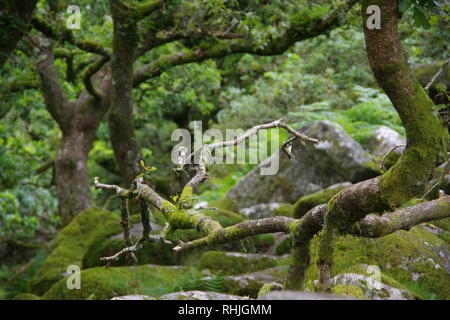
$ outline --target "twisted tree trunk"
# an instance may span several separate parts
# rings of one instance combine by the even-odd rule
[[[91,200],[88,176],[87,160],[100,122],[109,105],[109,99],[94,97],[84,90],[76,101],[69,101],[60,86],[54,63],[54,58],[49,47],[43,59],[38,62],[37,67],[41,80],[43,95],[47,109],[58,124],[62,132],[62,136],[55,164],[55,179],[58,201],[58,212],[63,226],[69,223],[76,214],[91,205]],[[109,77],[100,71],[97,77],[102,79],[99,86],[106,93],[110,84]]]
[[[435,167],[446,158],[448,141],[448,134],[440,119],[433,114],[432,109],[434,105],[409,68],[406,55],[400,40],[397,23],[398,17],[398,1],[386,0],[364,0],[362,4],[362,16],[367,52],[372,70],[379,84],[389,97],[400,116],[407,133],[407,146],[403,155],[392,168],[380,177],[359,183],[346,189],[334,197],[328,204],[328,213],[325,219],[325,225],[319,249],[319,279],[323,289],[329,288],[330,274],[333,262],[333,246],[335,237],[345,232],[355,223],[370,213],[382,213],[387,210],[392,210],[414,197],[423,194],[427,182],[432,174]],[[367,8],[371,5],[378,5],[381,10],[381,29],[369,29],[366,22],[367,14]]]

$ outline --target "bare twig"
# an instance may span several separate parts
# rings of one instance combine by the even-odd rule
[[[380,169],[385,170],[385,163],[390,154],[396,150],[396,149],[401,147],[405,147],[407,145],[401,144],[399,145],[397,145],[392,148],[389,152],[385,154],[380,165]]]
[[[450,167],[450,157],[445,163],[443,171],[438,180],[434,185],[429,188],[421,198],[420,200],[423,201],[435,188],[441,184],[447,172],[449,171]]]
[[[298,139],[303,142],[308,142],[316,144],[319,142],[317,139],[311,138],[295,130],[286,124],[282,122],[282,118],[269,123],[255,126],[251,128],[246,131],[241,135],[232,140],[222,142],[218,142],[209,144],[205,144],[199,147],[195,150],[188,156],[184,159],[184,164],[187,164],[190,159],[200,152],[205,149],[209,149],[210,152],[215,149],[224,147],[235,146],[241,143],[251,136],[255,134],[260,130],[275,128],[282,128],[295,136],[291,138],[285,143],[291,143],[293,140]],[[290,156],[288,152],[288,156]]]
[[[428,84],[426,85],[424,89],[427,91],[429,91],[429,90],[432,85],[440,75],[446,68],[449,65],[450,61],[450,57],[441,67],[438,71],[432,78]]]
[[[99,177],[95,177],[94,180],[94,184],[95,188],[100,189],[108,190],[112,190],[116,191],[117,194],[121,194],[125,192],[127,190],[116,185],[112,185],[104,184],[99,182]]]

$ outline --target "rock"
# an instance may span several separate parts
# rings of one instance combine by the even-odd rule
[[[87,299],[104,300],[108,300],[114,297],[138,294],[154,297],[158,297],[162,295],[176,291],[176,283],[186,274],[187,268],[180,266],[172,266],[140,265],[142,266],[124,267],[115,267],[109,268],[99,267],[82,270],[80,275],[81,285],[81,289],[68,289],[66,284],[67,278],[63,278],[52,286],[41,298],[45,300],[83,300]]]
[[[230,252],[210,251],[203,254],[200,261],[200,269],[208,269],[212,272],[218,272],[227,275],[240,274],[248,272],[252,272],[274,267],[277,265],[277,260],[272,256],[260,254],[248,254],[236,252]]]
[[[339,292],[347,294],[353,292],[359,295],[363,294],[367,298],[373,300],[415,300],[416,298],[408,291],[392,287],[365,275],[353,273],[343,273],[345,274],[340,274],[332,278],[331,283],[334,287],[333,292],[337,293]],[[345,288],[351,288],[353,291],[345,291]],[[357,290],[358,287],[360,291]]]
[[[412,294],[422,299],[450,299],[450,265],[449,234],[446,230],[450,225],[450,218],[432,222],[440,227],[432,230],[428,224],[419,225],[412,228],[408,231],[399,231],[381,238],[372,239],[349,236],[342,236],[336,239],[334,254],[334,271],[338,273],[353,273],[364,274],[364,270],[359,265],[364,264],[380,268],[382,281],[386,285],[408,291]],[[276,248],[276,253],[281,255],[290,252],[291,245],[289,236],[284,236]],[[317,252],[319,244],[319,237],[314,237],[311,243],[311,252]],[[314,272],[307,277],[307,288],[314,289],[312,284],[315,279],[316,273]]]
[[[71,223],[61,230],[56,237],[54,248],[40,269],[33,277],[30,282],[30,291],[39,295],[43,294],[56,282],[61,279],[69,266],[74,265],[81,267],[83,257],[91,242],[99,230],[99,226],[110,223],[119,224],[119,217],[108,211],[91,208],[81,212],[73,219]]]
[[[388,127],[384,126],[380,126],[374,130],[373,134],[366,140],[365,147],[369,152],[376,156],[381,157],[385,156],[388,153],[397,145],[406,145],[406,138],[404,137],[396,131]],[[400,147],[391,152],[397,155],[397,159],[402,153],[405,147]]]
[[[335,269],[342,273],[364,273],[359,264],[363,264],[380,268],[381,274],[381,282],[389,286],[405,290],[422,299],[446,299],[450,297],[450,270],[449,265],[450,253],[448,244],[433,233],[426,230],[423,225],[418,225],[407,231],[399,231],[381,238],[372,239],[347,236],[340,237],[336,240],[334,257]],[[312,242],[312,251],[317,250],[319,241],[316,237]],[[354,263],[353,267],[348,265]],[[415,279],[412,277],[415,272]]]
[[[195,291],[176,292],[164,295],[157,298],[149,296],[139,294],[115,297],[110,300],[249,300],[249,297],[240,297],[242,296],[224,294],[215,292],[194,290]]]
[[[284,291],[273,291],[258,298],[258,300],[355,300],[355,298],[343,296],[335,295],[331,294],[317,293],[302,291],[291,291],[288,290]]]
[[[281,283],[285,278],[287,274],[287,267],[274,267],[276,268],[265,269],[265,270],[239,275],[226,276],[224,279],[224,285],[226,293],[243,296],[249,296],[253,298],[256,298],[261,287],[266,283],[270,283],[274,282]],[[201,280],[206,281],[211,279],[211,277],[206,277]]]
[[[208,291],[200,291],[196,290],[194,291],[176,292],[164,295],[158,298],[158,300],[249,300],[249,297],[243,297],[239,296],[220,293]]]
[[[114,297],[110,300],[156,300],[156,298],[145,295],[137,294],[132,294],[134,295],[130,295]]]
[[[305,214],[311,209],[318,205],[326,203],[335,195],[352,184],[349,182],[345,182],[343,183],[335,184],[325,189],[309,195],[301,197],[294,205],[294,218],[301,218]]]
[[[247,219],[255,219],[268,218],[274,216],[285,216],[292,217],[293,208],[291,204],[281,203],[269,203],[265,204],[258,204],[251,207],[242,209],[238,212],[242,215]]]
[[[295,159],[289,160],[282,151],[278,151],[249,173],[227,193],[227,197],[237,202],[240,208],[247,208],[257,204],[277,202],[284,202],[293,203],[302,196],[313,193],[334,184],[349,181],[353,183],[373,177],[379,174],[369,154],[338,125],[329,121],[321,121],[301,128],[301,132],[318,139],[320,143],[316,145],[309,144],[302,146],[298,140],[293,143],[292,149]],[[273,175],[261,175],[261,168],[277,162],[279,160],[279,171]]]

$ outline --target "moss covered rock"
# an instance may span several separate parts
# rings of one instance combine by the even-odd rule
[[[295,218],[301,218],[305,214],[311,209],[318,205],[326,203],[335,195],[350,185],[352,184],[349,182],[345,183],[342,183],[331,186],[325,189],[309,195],[302,197],[295,203],[294,207],[293,214]]]
[[[336,294],[337,295],[348,296],[355,297],[360,299],[364,299],[365,298],[363,290],[358,286],[350,285],[337,285],[332,288],[332,293]]]
[[[370,277],[361,274],[353,273],[345,273],[335,276],[331,281],[334,286],[332,290],[335,294],[348,295],[360,298],[365,298],[373,300],[414,300],[416,297],[406,290],[387,285],[382,282]]]
[[[277,283],[279,286],[287,276],[288,266],[279,267],[271,268],[255,272],[238,275],[234,275],[226,276],[223,283],[226,293],[238,295],[243,296],[249,296],[252,298],[256,298],[263,285],[267,283]],[[208,277],[203,279],[208,281]]]
[[[372,156],[363,150],[359,143],[352,139],[339,124],[328,121],[319,121],[303,127],[299,130],[309,136],[318,139],[321,143],[314,145],[308,144],[304,146],[297,140],[292,143],[292,151],[295,159],[291,160],[284,156],[282,150],[276,152],[265,161],[250,172],[233,187],[228,192],[226,197],[237,202],[240,208],[246,208],[263,203],[293,203],[301,197],[312,193],[334,184],[349,181],[353,183],[368,179],[379,175],[379,170],[373,168]],[[274,169],[278,168],[276,174],[261,175],[261,170],[270,168]]]
[[[278,264],[275,258],[271,256],[259,254],[247,254],[235,252],[230,252],[210,251],[203,254],[200,261],[200,269],[208,269],[213,272],[218,273],[227,274],[225,275],[248,273],[274,267]]]
[[[428,231],[424,225],[419,225],[408,231],[398,231],[385,237],[373,239],[344,236],[338,238],[335,247],[333,275],[345,273],[361,273],[353,268],[362,264],[379,267],[382,273],[382,282],[388,285],[410,291],[413,295],[423,299],[447,299],[450,295],[450,254],[448,244],[433,233]],[[317,278],[317,265],[313,262],[308,271],[307,279],[311,281]],[[317,260],[317,253],[320,234],[312,240],[313,261]]]
[[[68,289],[66,283],[67,279],[62,279],[53,285],[50,290],[43,295],[42,299],[54,300],[65,299],[63,300],[110,299],[114,297],[135,294],[139,294],[156,297],[172,292],[176,291],[175,284],[186,272],[185,267],[175,266],[142,265],[133,267],[122,267],[106,268],[100,267],[88,269],[81,271],[81,289]]]
[[[57,281],[62,278],[62,274],[66,272],[68,266],[73,265],[81,266],[83,257],[88,247],[98,231],[100,226],[110,223],[119,223],[119,217],[108,211],[93,208],[89,208],[81,212],[73,219],[71,223],[61,230],[58,234],[55,241],[54,248],[43,264],[39,271],[35,274],[30,282],[30,291],[37,294],[41,295],[45,292]]]

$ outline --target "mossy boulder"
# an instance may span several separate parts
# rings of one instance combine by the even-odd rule
[[[392,287],[374,279],[361,274],[353,273],[343,273],[345,274],[340,274],[334,277],[331,281],[334,286],[332,290],[335,294],[348,295],[360,298],[365,298],[373,300],[415,300],[414,295],[407,291],[399,288]]]
[[[295,203],[294,207],[293,214],[295,218],[301,218],[305,214],[311,209],[318,205],[326,203],[335,195],[350,185],[352,184],[349,182],[345,183],[342,183],[331,186],[325,189],[309,195],[302,197]]]
[[[446,231],[442,228],[437,233],[426,224],[415,226],[409,231],[398,231],[385,237],[373,239],[348,236],[341,236],[336,241],[334,252],[334,262],[333,275],[344,273],[357,273],[361,274],[362,270],[355,270],[355,266],[363,264],[379,267],[382,273],[382,282],[393,287],[405,290],[422,299],[431,299],[435,298],[446,299],[450,297],[450,254],[448,240],[444,236]],[[308,271],[307,279],[310,283],[317,278],[317,268],[316,263],[320,234],[312,239],[312,263]],[[291,242],[290,237],[286,237],[276,246],[276,253],[281,255],[291,252]],[[448,221],[444,220],[433,222],[446,228]]]
[[[11,300],[40,300],[42,299],[38,296],[34,294],[27,293],[24,293],[17,295]]]
[[[247,254],[236,252],[209,251],[203,254],[200,261],[200,269],[209,269],[211,272],[224,274],[226,275],[239,274],[263,270],[264,269],[275,267],[277,264],[277,260],[271,256],[259,254]]]
[[[379,267],[382,273],[382,282],[388,285],[402,289],[407,290],[414,295],[422,299],[446,299],[450,297],[450,253],[448,244],[433,233],[428,231],[424,225],[418,225],[407,231],[402,230],[381,238],[372,239],[349,236],[342,236],[337,239],[335,246],[333,275],[345,273],[355,273],[354,267],[362,264]],[[317,265],[313,262],[308,271],[307,279],[311,281],[317,278]],[[313,260],[317,259],[317,253],[320,235],[317,235],[312,242]],[[389,279],[396,282],[389,282]]]
[[[90,299],[101,300],[110,299],[114,297],[135,294],[141,294],[156,297],[172,292],[176,291],[175,284],[186,272],[186,268],[179,266],[170,266],[142,265],[141,266],[105,268],[99,267],[83,270],[80,273],[81,289],[68,289],[66,283],[67,279],[62,279],[53,285],[41,298],[45,300],[83,300]]]
[[[192,290],[194,291],[175,292],[164,295],[157,298],[139,294],[133,295],[115,297],[110,300],[203,300],[248,300],[248,298],[235,295],[231,295],[220,293],[208,291]]]
[[[100,226],[110,223],[119,223],[119,217],[108,211],[93,208],[89,208],[79,213],[72,221],[72,222],[60,231],[55,239],[54,248],[46,259],[39,271],[34,275],[30,282],[30,291],[39,295],[45,293],[54,283],[60,279],[70,265],[76,265],[81,267],[84,254],[98,231]]]
[[[265,161],[250,172],[227,192],[226,197],[237,202],[240,208],[246,208],[263,203],[293,203],[301,197],[318,191],[331,185],[348,181],[354,183],[374,177],[379,175],[379,170],[374,168],[371,155],[362,149],[360,144],[350,137],[340,125],[329,121],[319,121],[300,128],[301,132],[320,141],[317,145],[308,144],[304,146],[297,140],[292,143],[292,152],[296,159],[292,160],[287,158],[282,150],[277,151]],[[267,172],[267,168],[272,168],[274,172]]]
[[[226,293],[236,295],[244,296],[248,296],[252,298],[256,298],[263,285],[267,283],[277,283],[278,285],[282,284],[283,280],[286,278],[288,270],[288,266],[281,267],[276,267],[254,272],[237,275],[231,275],[225,277],[223,283]],[[210,280],[210,277],[206,277],[202,280]]]
[[[359,286],[351,285],[337,285],[332,288],[331,292],[337,295],[347,296],[356,297],[354,298],[365,299],[364,292]]]

